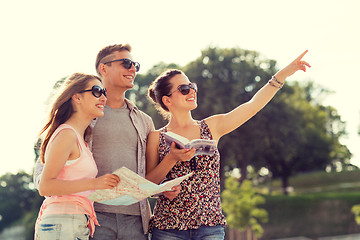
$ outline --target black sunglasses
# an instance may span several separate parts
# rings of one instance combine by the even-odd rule
[[[168,96],[171,96],[174,92],[179,91],[182,95],[186,95],[189,94],[190,90],[191,89],[192,89],[196,92],[198,91],[197,84],[195,83],[191,83],[189,84],[183,84],[178,86],[176,90],[169,94]]]
[[[83,90],[78,93],[89,92],[91,92],[96,98],[100,98],[102,94],[106,97],[107,96],[106,93],[106,89],[104,88],[99,87],[101,86],[95,85],[90,89],[88,90]]]
[[[140,63],[132,61],[133,60],[127,59],[123,58],[125,59],[119,59],[106,62],[103,64],[107,64],[109,63],[121,61],[123,62],[123,66],[127,69],[130,69],[133,64],[136,70],[137,73],[140,69]]]

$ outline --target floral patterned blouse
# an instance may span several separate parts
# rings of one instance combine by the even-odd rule
[[[171,201],[167,198],[161,195],[157,200],[154,210],[154,214],[150,221],[150,231],[154,229],[155,227],[162,230],[167,229],[185,230],[190,229],[196,229],[202,226],[209,226],[226,225],[225,217],[222,213],[220,198],[220,178],[219,174],[220,162],[220,155],[217,147],[213,156],[206,155],[196,156],[189,161],[183,162],[178,162],[167,175],[165,180],[170,180],[187,174],[193,172],[192,176],[181,183],[182,189],[178,196]],[[170,149],[165,143],[164,134],[167,131],[165,127],[160,130],[159,158],[160,162],[166,156]],[[208,127],[204,120],[198,122],[201,133],[201,139],[213,139]]]

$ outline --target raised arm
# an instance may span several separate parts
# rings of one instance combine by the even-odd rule
[[[212,133],[215,140],[219,140],[222,136],[234,130],[240,126],[251,118],[265,106],[273,97],[279,89],[285,83],[286,78],[292,75],[299,70],[306,72],[306,67],[311,67],[310,64],[302,60],[304,56],[308,51],[303,52],[303,53],[284,68],[277,72],[269,82],[264,86],[253,96],[251,100],[239,106],[230,112],[225,114],[221,114],[212,116],[206,119],[206,121],[210,128]]]

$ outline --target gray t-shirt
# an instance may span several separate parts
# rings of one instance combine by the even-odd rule
[[[92,150],[94,158],[98,168],[98,177],[107,173],[111,173],[119,168],[124,166],[137,173],[137,149],[138,143],[137,139],[138,135],[136,130],[132,123],[129,115],[130,111],[125,103],[123,107],[118,109],[113,109],[108,106],[105,106],[104,111],[104,116],[98,119],[93,131],[93,137]],[[102,204],[95,202],[94,205],[96,211],[103,212],[121,213],[131,215],[140,215],[140,207],[138,202],[129,206],[115,206]]]

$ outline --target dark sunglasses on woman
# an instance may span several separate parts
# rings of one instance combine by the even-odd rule
[[[189,84],[183,84],[178,86],[176,90],[169,94],[168,96],[171,96],[174,92],[179,91],[182,95],[186,95],[189,94],[190,90],[191,89],[192,89],[196,92],[198,91],[197,84],[195,83],[191,83]]]
[[[94,97],[99,98],[100,98],[102,94],[106,97],[107,96],[106,93],[106,89],[104,88],[99,87],[101,86],[95,85],[90,89],[88,90],[83,90],[78,93],[89,92],[91,92],[92,93]]]
[[[119,59],[106,62],[103,64],[107,64],[109,63],[121,61],[124,67],[124,68],[129,69],[134,65],[134,66],[136,70],[137,73],[140,69],[140,64],[137,62],[135,62],[129,59],[125,59],[125,58],[123,59]]]

